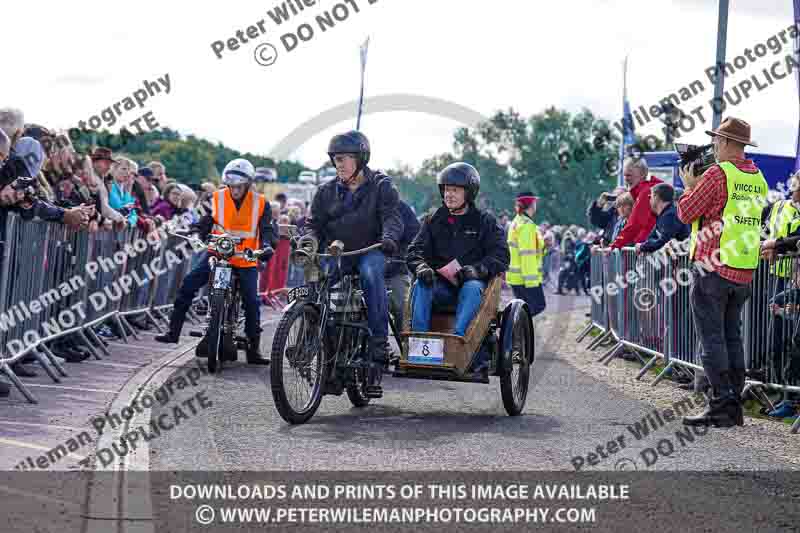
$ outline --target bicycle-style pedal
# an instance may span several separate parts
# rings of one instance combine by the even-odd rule
[[[367,385],[364,389],[365,396],[369,398],[382,398],[383,394],[383,390],[381,386],[371,386]]]
[[[198,331],[196,329],[195,331],[191,331],[189,335],[192,337],[196,337],[200,338],[204,337],[204,333],[202,331]]]

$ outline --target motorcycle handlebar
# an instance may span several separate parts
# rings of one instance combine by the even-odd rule
[[[381,247],[382,245],[381,243],[377,243],[367,247],[347,252],[343,252],[339,254],[316,254],[320,257],[344,257],[349,256],[360,255]]]

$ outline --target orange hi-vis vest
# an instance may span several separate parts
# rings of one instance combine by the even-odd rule
[[[214,222],[224,227],[229,235],[242,238],[242,242],[236,248],[237,252],[242,252],[247,248],[254,250],[259,249],[259,222],[266,207],[266,200],[264,196],[250,189],[243,200],[241,206],[237,209],[228,187],[215,191],[212,197],[212,217]],[[230,260],[231,265],[238,268],[247,268],[256,267],[256,262],[248,262],[242,257],[235,257]],[[212,234],[223,234],[219,229],[213,229]]]

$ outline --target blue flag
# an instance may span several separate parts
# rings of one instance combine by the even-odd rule
[[[634,124],[627,93],[627,66],[628,58],[626,57],[624,64],[623,98],[622,141],[620,145],[620,151],[618,183],[619,186],[624,186],[623,167],[626,151],[626,147],[635,144],[634,128]],[[795,2],[800,2],[800,0],[795,0]]]

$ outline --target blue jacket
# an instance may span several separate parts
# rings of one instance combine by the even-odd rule
[[[132,194],[124,190],[115,182],[112,185],[109,195],[109,204],[112,209],[119,210],[125,207],[133,208],[136,201]],[[131,211],[128,216],[128,220],[131,227],[135,227],[138,219],[136,211]]]
[[[398,252],[391,258],[387,258],[385,269],[385,277],[388,279],[402,273],[408,274],[405,258],[407,254],[407,248],[419,231],[421,226],[410,206],[402,200],[398,200],[398,210],[404,226],[404,230],[398,245]]]
[[[641,247],[641,251],[647,253],[651,253],[659,250],[671,240],[675,239],[682,241],[688,238],[690,234],[690,229],[688,225],[681,222],[677,215],[677,209],[674,203],[670,203],[661,213],[656,220],[656,224],[646,240]]]

